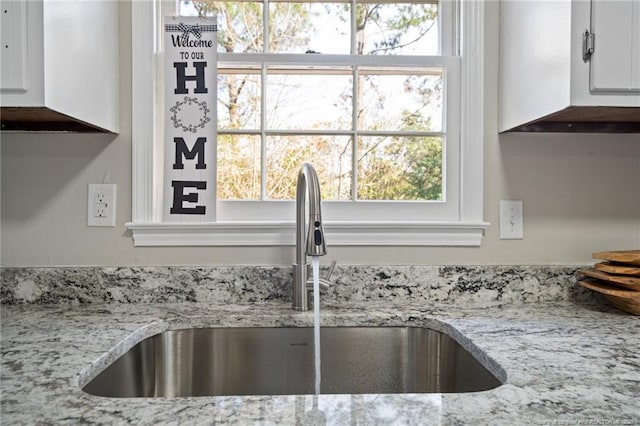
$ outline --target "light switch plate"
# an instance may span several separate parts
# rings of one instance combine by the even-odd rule
[[[500,200],[500,239],[523,239],[523,200]]]
[[[95,227],[115,227],[116,188],[116,184],[88,184],[87,209],[87,225]]]

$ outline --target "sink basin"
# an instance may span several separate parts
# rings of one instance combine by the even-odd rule
[[[150,337],[137,344],[82,388],[89,394],[110,397],[181,397],[192,396],[313,394],[315,379],[314,367],[313,328],[195,328],[167,331]],[[321,332],[321,394],[445,393],[482,391],[497,387],[502,383],[457,342],[446,334],[426,328],[414,327],[322,327]]]

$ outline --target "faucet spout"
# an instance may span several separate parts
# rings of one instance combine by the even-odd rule
[[[296,227],[297,243],[297,261],[305,262],[305,254],[311,256],[322,256],[326,254],[326,247],[322,223],[320,186],[317,174],[312,165],[308,163],[304,163],[301,168],[298,176],[297,185],[296,209],[297,215]],[[308,222],[308,228],[305,236],[304,228],[305,222]],[[309,205],[307,215],[305,215],[305,205]],[[308,200],[304,199],[308,194]]]
[[[322,256],[326,254],[326,246],[322,222],[320,186],[317,174],[313,166],[305,162],[298,173],[296,196],[296,262],[293,266],[293,309],[303,311],[309,310],[309,300],[307,286],[308,267],[307,256]]]

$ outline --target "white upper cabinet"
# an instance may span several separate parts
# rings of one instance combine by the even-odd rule
[[[640,93],[640,1],[592,0],[591,28],[589,34],[585,34],[589,49],[593,53],[586,53],[591,64],[590,73],[590,86],[592,91],[615,91]]]
[[[118,2],[111,0],[0,0],[2,46],[0,92],[2,130],[76,131],[117,133],[119,129],[119,43]]]
[[[640,132],[640,0],[503,0],[501,4],[499,126],[501,131]]]

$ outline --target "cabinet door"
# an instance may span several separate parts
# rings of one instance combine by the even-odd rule
[[[594,36],[594,50],[591,57],[590,72],[590,87],[592,92],[640,92],[640,0],[591,0],[591,31]]]
[[[26,8],[27,4],[26,0],[4,0],[0,2],[1,37],[0,61],[1,65],[0,82],[0,88],[3,92],[7,91],[26,92],[27,77],[27,31]]]

